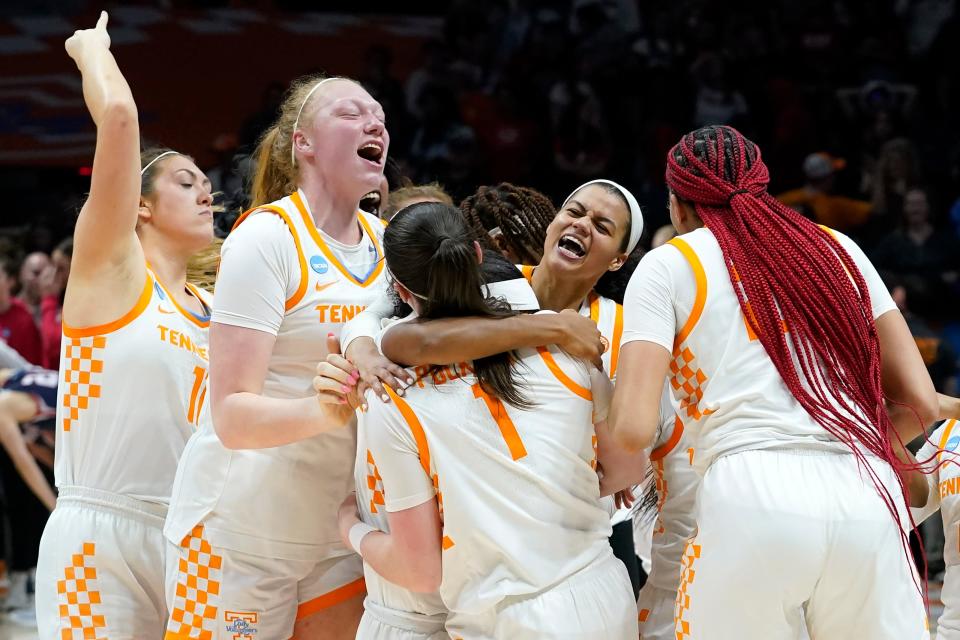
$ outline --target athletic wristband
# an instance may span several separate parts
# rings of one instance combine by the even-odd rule
[[[377,530],[377,529],[361,521],[354,524],[349,531],[348,537],[350,545],[357,554],[363,556],[360,550],[360,546],[363,538],[368,534]]]

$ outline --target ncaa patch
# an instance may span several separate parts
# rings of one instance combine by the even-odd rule
[[[945,450],[950,451],[955,451],[960,443],[960,436],[952,436],[947,442],[945,446]]]
[[[311,269],[316,273],[322,275],[326,273],[329,269],[329,264],[325,258],[319,255],[315,255],[310,258],[309,263]]]

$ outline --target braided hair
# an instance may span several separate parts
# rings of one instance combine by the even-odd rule
[[[907,466],[895,457],[890,436],[892,424],[886,411],[881,380],[880,347],[866,282],[854,260],[832,235],[767,193],[769,174],[758,147],[731,126],[707,126],[687,134],[668,152],[666,182],[672,193],[692,207],[719,244],[743,314],[793,396],[819,426],[849,447],[868,474],[890,512],[897,518],[896,502],[865,458],[865,450],[900,470]],[[909,546],[903,533],[905,549]]]
[[[487,248],[498,248],[492,240],[490,233],[498,228],[503,247],[510,250],[521,264],[538,264],[542,257],[547,227],[556,215],[556,208],[547,196],[533,189],[502,182],[495,186],[481,186],[474,194],[461,201],[460,208],[477,239]]]

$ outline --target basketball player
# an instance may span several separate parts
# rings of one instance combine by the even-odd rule
[[[543,233],[542,258],[537,266],[524,265],[520,268],[531,284],[542,308],[554,311],[574,310],[595,324],[601,335],[603,368],[612,380],[616,375],[622,331],[623,310],[621,305],[596,293],[593,288],[603,275],[619,269],[639,242],[643,228],[643,217],[635,197],[625,188],[609,180],[595,180],[582,185],[570,194]],[[384,355],[391,360],[410,365],[457,362],[495,354],[494,348],[505,350],[549,342],[544,334],[531,343],[517,342],[504,345],[504,335],[489,335],[482,320],[465,319],[443,326],[438,323],[425,323],[421,326],[401,325],[392,330],[384,344]],[[363,380],[377,378],[370,372],[379,360],[379,354],[367,340],[353,346],[354,338],[373,335],[379,327],[380,318],[369,320],[373,310],[348,328],[343,339],[347,356],[359,368]],[[615,509],[613,498],[605,500],[615,526],[612,542],[628,569],[635,591],[639,591],[639,568],[633,548],[632,529],[627,509]],[[464,211],[474,231],[488,217],[482,209],[489,204],[489,194],[480,189],[477,197]],[[528,216],[528,225],[538,216]],[[492,325],[489,333],[497,333]]]
[[[384,579],[365,563],[364,568],[367,596],[364,603],[365,611],[356,637],[365,640],[424,640],[448,638],[444,628],[447,610],[437,593],[417,593],[394,584]],[[355,463],[356,499],[351,505],[350,515],[357,513],[363,522],[381,531],[389,531],[389,522],[385,508],[382,480],[367,443],[365,414],[361,414],[358,424],[357,458]],[[522,275],[513,264],[495,252],[485,251],[481,266],[485,284],[485,294],[489,297],[503,296],[514,311],[534,311],[539,308],[533,292]],[[338,356],[329,356],[340,366],[324,363],[319,369],[315,385],[326,384],[325,388],[338,389],[344,384],[351,385],[355,379],[347,377],[354,367]],[[349,531],[341,531],[341,537],[346,540]],[[330,372],[331,378],[324,375],[324,369]],[[325,382],[317,382],[326,376]]]
[[[106,13],[102,13],[95,28],[78,31],[64,45],[82,75],[84,99],[98,130],[90,192],[76,223],[71,271],[65,294],[57,419],[55,477],[60,496],[42,537],[36,583],[37,618],[41,637],[161,637],[167,616],[163,592],[164,546],[162,531],[178,459],[205,410],[208,311],[205,295],[186,283],[186,265],[191,255],[209,244],[213,236],[210,183],[189,157],[170,150],[141,150],[137,110],[129,88],[111,53]]]
[[[0,369],[0,441],[24,482],[42,503],[52,511],[56,503],[56,496],[28,445],[21,428],[38,430],[42,433],[54,431],[57,400],[58,372],[35,367],[29,367],[20,370]]]
[[[169,638],[199,638],[226,630],[266,638],[353,638],[361,615],[364,586],[361,561],[338,540],[336,512],[343,495],[352,490],[356,435],[353,410],[311,391],[316,365],[328,356],[327,338],[383,291],[382,221],[357,209],[360,197],[379,186],[390,142],[381,106],[357,83],[349,79],[308,77],[295,81],[286,95],[277,121],[259,142],[251,210],[240,218],[223,246],[212,320],[211,343],[212,422],[203,425],[187,450],[179,472],[165,535],[175,547],[168,568]],[[210,576],[199,596],[193,586],[198,576]]]
[[[769,177],[756,146],[731,127],[711,126],[687,134],[668,154],[671,219],[681,235],[645,256],[628,286],[621,367],[611,415],[612,431],[630,449],[650,445],[658,424],[663,377],[669,374],[675,412],[696,435],[695,468],[704,475],[697,501],[697,535],[686,546],[675,612],[676,638],[796,638],[804,626],[812,637],[925,638],[928,634],[918,577],[906,553],[902,488],[893,467],[899,465],[890,442],[909,441],[937,416],[937,398],[914,341],[874,268],[851,240],[820,228],[777,202],[765,191]]]
[[[364,421],[374,481],[381,481],[390,534],[377,532],[364,523],[346,537],[380,576],[416,592],[437,590],[450,611],[446,626],[452,637],[473,638],[505,637],[514,638],[554,637],[559,633],[571,638],[636,638],[635,606],[627,573],[608,547],[609,519],[599,502],[600,486],[595,470],[597,435],[593,428],[593,380],[608,384],[605,375],[591,377],[587,367],[553,348],[541,347],[512,355],[508,353],[423,372],[402,398],[392,393],[392,403],[372,402]],[[506,303],[493,303],[481,293],[480,252],[460,214],[453,208],[430,203],[410,206],[395,217],[385,232],[386,253],[398,293],[424,319],[448,315],[510,316]],[[342,534],[359,523],[351,496],[341,511]],[[522,384],[515,368],[524,370]]]

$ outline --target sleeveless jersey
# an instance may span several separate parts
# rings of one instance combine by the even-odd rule
[[[611,379],[615,381],[619,358],[620,347],[623,330],[623,306],[613,300],[599,295],[591,291],[581,305],[579,311],[580,315],[592,318],[601,334],[601,340],[605,348],[602,358],[603,367]],[[532,278],[535,267],[528,265],[517,265],[527,280],[532,284]]]
[[[356,448],[356,423],[288,445],[258,450],[228,450],[221,444],[211,421],[206,421],[188,447],[179,471],[165,531],[169,540],[179,543],[200,521],[222,541],[223,546],[262,557],[315,561],[330,556],[352,553],[339,541],[336,513],[342,499],[354,489],[352,466]],[[361,311],[383,292],[382,221],[362,211],[358,212],[362,235],[361,245],[352,249],[370,253],[368,273],[353,274],[339,258],[335,242],[319,231],[300,191],[242,216],[224,245],[220,279],[214,301],[213,321],[236,324],[222,309],[220,284],[227,282],[226,269],[244,267],[237,260],[260,261],[260,255],[230,255],[232,245],[248,233],[242,223],[249,218],[272,217],[259,222],[280,225],[282,259],[290,263],[289,280],[283,284],[288,292],[262,391],[265,396],[291,399],[315,396],[312,386],[317,364],[327,358],[326,338],[329,332],[339,336],[342,324]],[[258,244],[247,245],[247,250],[261,251]],[[254,290],[243,295],[258,296],[262,293]]]
[[[646,339],[648,329],[668,314],[648,308],[653,305],[672,305],[669,315],[674,316],[672,358],[668,375],[673,394],[673,407],[686,428],[692,430],[698,451],[694,464],[701,475],[716,457],[746,450],[770,448],[817,448],[844,451],[850,450],[817,424],[793,397],[756,335],[745,320],[729,277],[724,257],[713,234],[704,227],[678,237],[647,254],[631,280],[627,293],[627,340]],[[895,307],[876,271],[857,246],[846,237],[828,230],[854,259],[869,287],[874,318]],[[648,299],[643,296],[656,267],[678,283],[673,300]],[[692,280],[692,304],[677,302],[685,294],[690,294],[686,283]]]
[[[206,391],[208,358],[208,320],[199,318],[180,306],[149,269],[141,293],[134,307],[118,320],[103,325],[79,328],[63,324],[57,414],[55,477],[58,488],[74,486],[112,492],[148,502],[168,505],[178,462],[188,440],[207,415]],[[189,291],[209,307],[209,295],[188,284]]]
[[[2,391],[14,391],[30,395],[36,404],[37,411],[34,417],[25,424],[52,430],[55,426],[55,418],[57,402],[57,393],[59,376],[58,371],[45,369],[38,367],[28,367],[15,371],[2,386]]]
[[[414,368],[416,383],[407,388],[404,398],[392,394],[390,403],[371,401],[365,418],[367,445],[376,466],[373,478],[387,511],[403,511],[437,496],[443,521],[441,598],[451,611],[470,613],[485,612],[506,597],[540,593],[609,554],[610,517],[600,505],[589,373],[585,365],[552,348],[518,350],[527,399],[536,404],[531,410],[520,410],[489,396],[479,386],[467,362],[434,370]]]

